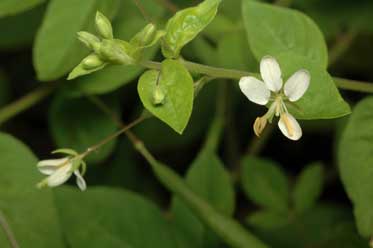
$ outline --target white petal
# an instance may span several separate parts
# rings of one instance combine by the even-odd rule
[[[81,189],[79,190],[85,191],[87,187],[86,184],[85,180],[84,179],[81,175],[79,171],[80,170],[75,170],[74,173],[76,177],[76,182],[78,186]]]
[[[270,92],[267,88],[265,84],[261,81],[253,77],[242,77],[239,82],[239,85],[242,92],[249,100],[260,105],[264,105],[268,103],[270,96]]]
[[[69,163],[67,165],[62,167],[55,171],[55,173],[54,173],[47,178],[47,182],[49,187],[53,187],[58,186],[64,183],[69,179],[72,174],[71,169],[73,164]]]
[[[283,82],[282,79],[281,74],[281,70],[279,65],[275,58],[274,58],[270,56],[267,56],[263,57],[260,63],[260,71],[262,78],[268,89],[269,89],[274,92],[278,92],[282,87]]]
[[[54,173],[59,167],[60,166],[68,161],[68,158],[61,158],[61,159],[43,160],[39,162],[38,162],[37,166],[40,172],[46,175],[50,175]]]
[[[282,133],[288,138],[295,141],[300,139],[302,135],[302,130],[299,124],[295,118],[290,114],[289,113],[285,113],[283,114],[282,114],[280,119],[278,123],[278,126]]]
[[[289,78],[285,84],[284,88],[284,92],[288,99],[293,102],[299,100],[304,94],[307,90],[309,86],[310,82],[310,75],[308,71],[303,69],[296,72]]]

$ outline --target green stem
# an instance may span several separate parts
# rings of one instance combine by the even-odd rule
[[[267,127],[263,132],[261,136],[261,137],[254,136],[248,147],[247,152],[247,154],[255,156],[259,155],[259,154],[262,150],[271,136],[271,135],[273,132],[275,124],[271,123],[273,124],[267,126]]]
[[[242,77],[247,76],[259,76],[259,73],[251,73],[244,71],[227,69],[209,66],[187,61],[181,61],[189,71],[202,74],[209,76],[213,78],[219,78],[234,79],[238,80]],[[333,78],[337,86],[338,87],[345,90],[349,90],[362,92],[369,93],[373,93],[373,83],[353,80],[335,77]],[[161,63],[152,61],[146,61],[141,63],[145,68],[160,70],[161,66]]]
[[[330,49],[329,54],[329,66],[333,65],[348,49],[354,40],[357,35],[357,30],[351,30],[339,36],[336,41],[332,48]]]
[[[33,91],[14,102],[0,109],[0,125],[7,121],[18,114],[33,106],[44,99],[46,97],[50,95],[56,87],[54,86],[49,85],[47,86],[43,86]]]
[[[7,221],[6,220],[5,216],[1,210],[0,212],[0,225],[2,229],[3,229],[8,240],[11,248],[19,248],[19,246],[14,234],[11,229]]]
[[[221,135],[224,128],[224,119],[226,108],[226,83],[222,81],[223,85],[218,85],[220,86],[218,90],[218,95],[216,98],[216,112],[213,120],[209,130],[207,136],[203,149],[208,149],[215,152],[218,148],[218,146],[220,142]]]

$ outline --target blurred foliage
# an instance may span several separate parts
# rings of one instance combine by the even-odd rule
[[[152,92],[140,92],[143,102],[149,101],[148,110],[168,124],[151,117],[132,130],[156,157],[185,178],[190,198],[198,196],[208,204],[196,209],[180,195],[169,191],[125,138],[116,139],[88,157],[87,192],[80,192],[70,186],[41,190],[34,187],[41,178],[35,166],[38,160],[46,158],[55,148],[72,148],[81,152],[118,130],[118,124],[113,119],[129,122],[144,109],[137,91],[137,83],[144,69],[139,66],[112,65],[99,72],[70,81],[65,76],[89,53],[76,38],[76,33],[82,30],[94,33],[94,16],[98,9],[111,18],[115,37],[128,40],[151,21],[162,30],[175,10],[195,6],[201,2],[196,0],[1,0],[0,8],[0,109],[40,86],[54,83],[58,86],[50,97],[1,126],[0,147],[0,217],[6,220],[20,247],[42,248],[47,247],[145,247],[230,247],[229,238],[221,233],[237,231],[235,223],[244,223],[247,233],[251,232],[270,247],[279,248],[319,247],[358,248],[368,247],[368,239],[373,235],[372,184],[373,111],[372,98],[358,92],[342,91],[340,96],[330,75],[372,82],[373,2],[369,0],[292,0],[288,9],[261,4],[268,1],[240,0],[223,0],[214,19],[215,9],[183,40],[182,58],[203,64],[259,73],[258,60],[268,52],[279,58],[286,77],[301,67],[309,69],[314,79],[308,98],[299,104],[308,111],[296,113],[304,119],[340,117],[349,113],[348,101],[352,108],[352,115],[334,120],[301,121],[304,135],[296,145],[282,137],[277,130],[269,133],[258,154],[249,154],[252,145],[258,142],[251,132],[252,121],[263,111],[248,103],[238,90],[236,81],[219,79],[205,86],[193,100],[192,80],[197,81],[202,75],[188,72],[181,63],[172,62],[163,69],[171,71],[163,80],[164,90],[176,97],[165,115],[152,105]],[[218,143],[213,149],[206,144],[222,104],[223,108],[222,127],[214,137]],[[147,50],[144,59],[160,61],[163,55],[159,45]],[[86,95],[97,95],[115,116],[109,116]],[[199,211],[209,205],[215,210],[209,224]],[[10,247],[0,220],[0,247]],[[328,56],[336,59],[327,69]],[[336,46],[342,43],[347,45],[337,52]],[[145,81],[155,87],[155,74],[151,81]],[[171,57],[180,52],[178,47]]]

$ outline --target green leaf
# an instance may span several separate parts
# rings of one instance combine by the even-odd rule
[[[18,242],[20,247],[30,247],[30,243],[33,247],[48,248],[52,247],[63,248],[63,240],[59,226],[57,212],[54,206],[54,200],[51,190],[38,190],[35,185],[42,177],[36,167],[37,159],[29,149],[23,144],[9,135],[0,133],[0,169],[5,173],[1,173],[0,178],[0,209],[3,213],[8,223]],[[8,241],[1,231],[0,240],[1,247],[7,247]]]
[[[206,0],[198,5],[198,6],[185,9],[177,12],[168,22],[166,28],[166,34],[163,39],[162,46],[162,52],[166,58],[176,58],[180,55],[180,50],[188,43],[192,40],[213,20],[217,12],[221,0]]]
[[[19,49],[27,46],[31,46],[39,26],[40,26],[45,10],[45,5],[41,5],[31,10],[15,16],[11,16],[3,18],[0,18],[0,50],[10,50]]]
[[[242,176],[241,183],[246,194],[249,198],[257,204],[267,209],[278,212],[287,212],[289,205],[289,192],[288,179],[277,164],[271,161],[248,156],[242,160]]]
[[[228,216],[233,214],[235,202],[234,191],[230,177],[219,158],[210,150],[203,149],[191,166],[186,175],[186,182],[192,191],[197,194],[205,200],[218,211]],[[218,244],[218,239],[212,232],[203,225],[191,210],[187,207],[184,202],[177,197],[173,199],[171,210],[174,216],[175,225],[178,229],[189,242],[190,247],[216,247]]]
[[[115,65],[107,67],[103,70],[87,76],[75,80],[69,89],[69,94],[76,96],[82,95],[83,93],[90,94],[104,94],[115,90],[129,83],[139,76],[143,70],[143,68],[138,66],[132,66]],[[130,1],[122,1],[120,10],[116,18],[113,23],[114,35],[117,39],[128,40],[147,24],[143,17],[134,4]],[[146,8],[147,12],[153,17],[158,18],[162,16],[164,12],[164,10],[160,8],[158,4],[151,0],[144,0],[141,2]],[[145,51],[144,58],[148,60],[153,58],[159,49],[160,48],[156,46],[150,48]]]
[[[138,87],[138,92],[141,100],[145,108],[158,118],[167,124],[180,134],[182,134],[188,122],[192,112],[193,104],[193,97],[194,93],[193,80],[186,68],[178,61],[169,59],[163,62],[161,72],[153,70],[144,73],[139,80]],[[154,93],[157,87],[164,93],[165,101],[163,104],[154,105]]]
[[[86,99],[77,99],[67,98],[62,95],[58,95],[53,101],[49,113],[49,124],[53,139],[59,148],[70,148],[80,153],[85,151],[89,147],[99,142],[116,131],[117,125],[104,113],[95,105]],[[87,161],[93,163],[99,162],[105,159],[111,154],[116,142],[114,140],[101,148],[87,157]],[[115,113],[119,112],[119,103],[116,97],[108,97],[106,102]]]
[[[321,194],[324,182],[324,173],[322,165],[318,163],[313,163],[315,164],[308,165],[301,173],[298,177],[294,188],[293,197],[294,204],[295,210],[299,213],[303,213],[309,209],[310,209],[315,205],[317,200]]]
[[[373,182],[372,178],[373,170],[373,134],[373,97],[368,97],[362,101],[355,107],[342,136],[339,145],[338,155],[339,163],[339,169],[343,184],[354,206],[354,212],[358,228],[361,235],[368,237],[373,235],[373,211],[372,207],[373,201]]]
[[[119,0],[86,0],[82,1],[70,0],[52,0],[49,5],[42,25],[37,35],[34,47],[34,64],[37,74],[39,80],[44,81],[54,80],[59,78],[67,73],[79,63],[89,53],[78,40],[76,34],[81,30],[92,32],[94,29],[94,18],[97,11],[104,13],[107,17],[113,17],[118,8]]]
[[[298,11],[279,7],[254,1],[243,1],[243,16],[249,43],[252,51],[258,60],[266,55],[270,55],[276,57],[281,54],[285,53],[304,57],[307,60],[312,61],[320,65],[320,67],[326,69],[328,62],[328,56],[326,43],[321,32],[317,26],[310,18]]]
[[[150,164],[154,173],[163,185],[169,190],[179,197],[194,213],[205,225],[209,227],[224,240],[229,247],[245,247],[266,248],[267,246],[253,235],[236,221],[232,218],[230,218],[216,210],[203,199],[193,192],[183,179],[165,165],[155,160],[140,143],[136,148],[147,160]]]
[[[2,17],[16,14],[30,9],[44,2],[46,0],[1,0],[0,5],[0,17]]]
[[[271,247],[282,248],[316,247],[325,248],[335,247],[342,248],[368,248],[368,242],[360,237],[355,229],[352,217],[349,209],[346,209],[341,206],[335,205],[320,204],[316,206],[310,211],[301,216],[294,218],[294,216],[287,216],[287,221],[268,212],[265,213],[261,212],[255,213],[248,218],[248,222],[251,227],[260,238],[268,243]]]
[[[279,61],[285,82],[292,74],[301,69],[305,69],[309,71],[311,76],[310,86],[302,98],[293,104],[297,105],[295,107],[288,105],[289,112],[293,114],[296,118],[303,119],[328,119],[341,117],[351,113],[349,105],[343,100],[332,78],[326,70],[316,63],[294,55],[288,54],[278,55],[276,59]]]
[[[121,247],[128,248],[132,247],[139,248],[174,248],[175,244],[168,224],[159,209],[152,203],[135,194],[128,191],[113,189],[102,187],[90,188],[83,194],[75,189],[66,186],[56,191],[56,202],[59,209],[61,223],[64,229],[67,241],[71,247],[110,248],[116,248]]]
[[[289,222],[289,217],[285,214],[276,212],[269,210],[260,210],[251,215],[247,218],[247,222],[251,225],[261,229],[273,229],[282,227],[288,224]]]

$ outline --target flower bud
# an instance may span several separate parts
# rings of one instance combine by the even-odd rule
[[[260,136],[267,124],[267,118],[265,117],[257,117],[255,121],[253,126],[254,132],[256,135],[256,136],[260,137]]]
[[[163,105],[165,100],[165,95],[162,89],[157,85],[153,93],[153,104],[156,105]]]
[[[98,53],[101,58],[106,61],[117,64],[126,64],[126,65],[134,63],[133,59],[127,54],[125,48],[118,42],[120,41],[112,40],[103,40],[102,42]]]
[[[83,67],[88,70],[97,68],[103,65],[104,63],[96,54],[92,54],[88,56],[83,60]]]
[[[108,18],[104,16],[101,12],[97,11],[96,16],[95,23],[96,21],[96,27],[101,36],[106,39],[113,39],[113,31],[112,26]]]
[[[153,24],[149,24],[146,26],[138,33],[132,38],[130,43],[135,46],[139,47],[143,47],[148,45],[148,44],[152,43],[155,38],[157,31],[156,26]]]
[[[99,49],[100,43],[100,39],[94,35],[90,33],[83,31],[77,33],[78,35],[78,39],[89,48],[92,50],[96,51]]]

